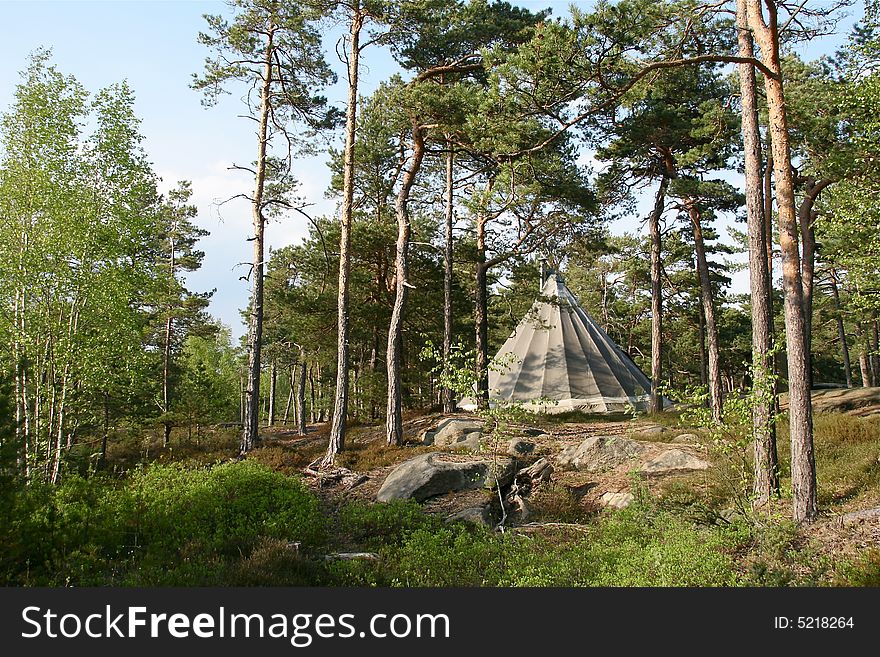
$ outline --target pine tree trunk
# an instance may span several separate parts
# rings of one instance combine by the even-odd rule
[[[847,342],[845,327],[843,319],[839,293],[836,277],[836,273],[832,270],[830,278],[830,284],[834,305],[835,317],[841,349],[843,364],[846,386],[848,389],[853,387],[850,354]]]
[[[173,323],[172,311],[170,304],[166,310],[167,314],[164,336],[163,353],[163,414],[167,416],[171,409],[170,371]],[[172,235],[169,239],[170,254],[169,261],[170,288],[174,286],[176,263],[175,241]],[[163,443],[165,447],[169,446],[172,424],[166,416],[164,424]]]
[[[723,417],[723,404],[722,381],[720,365],[720,353],[718,341],[718,333],[710,278],[701,223],[701,214],[695,202],[691,199],[684,199],[685,206],[691,220],[695,245],[696,265],[700,283],[703,311],[705,322],[708,357],[708,373],[710,400],[710,406],[714,420],[720,423]]]
[[[869,387],[873,386],[871,367],[868,355],[867,344],[867,339],[861,321],[857,325],[857,334],[859,338],[859,363],[862,382],[862,387]]]
[[[875,316],[872,322],[872,356],[871,360],[872,366],[872,378],[875,385],[880,385],[880,327]]]
[[[798,213],[802,243],[801,273],[802,279],[805,333],[807,364],[811,389],[813,378],[811,347],[812,343],[812,326],[816,247],[815,230],[814,224],[817,214],[814,209],[815,203],[820,193],[834,181],[827,179],[817,181],[811,177],[806,179],[806,189]]]
[[[323,462],[325,466],[332,465],[336,455],[344,449],[349,397],[349,363],[350,357],[349,330],[349,281],[351,262],[350,252],[354,202],[353,203],[354,185],[355,150],[360,50],[360,35],[364,19],[358,3],[353,4],[349,37],[350,41],[348,60],[348,91],[343,176],[343,200],[340,224],[340,242],[337,310],[338,320],[337,353],[337,373],[333,414],[328,449]]]
[[[277,369],[275,360],[273,359],[270,366],[270,387],[268,403],[268,426],[273,427],[275,422],[276,404],[277,378]]]
[[[766,201],[764,184],[769,186],[771,169],[769,161],[766,172],[762,172],[760,138],[755,68],[749,64],[739,64],[738,68],[742,107],[742,127],[745,156],[746,198],[752,326],[752,432],[754,444],[754,488],[755,506],[761,506],[780,493],[775,426],[773,420],[775,392],[772,351],[772,242],[768,240],[768,229],[771,225],[772,196]],[[741,0],[737,4],[737,21],[739,53],[740,57],[754,57],[754,44],[748,25],[745,3]]]
[[[454,206],[453,190],[454,180],[454,152],[451,140],[447,140],[445,191],[444,270],[443,351],[443,359],[444,373],[449,377],[451,368],[452,332],[453,311],[452,302],[453,262],[453,240]],[[454,412],[455,408],[454,391],[446,384],[441,390],[442,406],[443,412],[447,414]]]
[[[395,204],[398,227],[395,264],[395,298],[390,322],[386,357],[388,385],[386,423],[386,443],[390,445],[401,445],[403,440],[401,371],[403,319],[408,287],[408,256],[411,229],[408,205],[410,192],[423,162],[425,152],[424,129],[415,122],[412,129],[412,158],[409,167],[404,176]]]
[[[669,177],[665,174],[661,179],[653,208],[648,221],[651,244],[651,379],[652,386],[650,406],[651,413],[657,413],[663,411],[663,402],[660,388],[662,381],[662,309],[661,254],[662,246],[660,228],[660,223],[665,205],[665,199],[669,183]]]
[[[488,289],[486,255],[486,219],[483,214],[479,214],[476,221],[477,233],[477,261],[475,269],[475,311],[476,383],[476,403],[478,408],[486,410],[489,406],[489,395],[488,372],[489,363],[488,342]]]
[[[700,375],[701,386],[705,386],[708,389],[709,376],[708,371],[708,363],[706,351],[706,337],[705,314],[702,302],[698,309],[698,351]]]
[[[297,431],[300,436],[305,435],[306,431],[305,399],[306,395],[306,366],[305,355],[301,349],[298,365],[299,369],[297,383],[296,412],[297,424]]]
[[[793,520],[799,522],[812,520],[818,515],[811,398],[806,341],[798,242],[798,224],[794,201],[794,186],[791,165],[789,135],[779,49],[779,39],[775,1],[767,2],[769,19],[765,24],[759,0],[747,0],[749,24],[760,47],[763,62],[772,74],[764,76],[773,154],[783,279],[789,392],[789,417],[791,444],[791,470],[793,501]]]
[[[295,370],[293,366],[290,366],[288,374],[289,388],[283,418],[283,424],[287,427],[289,420],[289,415],[293,402],[294,394]]]
[[[261,84],[261,106],[258,124],[258,153],[256,163],[255,187],[252,203],[253,238],[252,289],[247,345],[248,351],[247,381],[243,432],[239,451],[242,455],[253,449],[259,440],[260,385],[263,318],[264,260],[264,236],[265,220],[263,214],[263,200],[265,181],[268,138],[268,129],[271,101],[274,26],[270,26],[266,36],[266,43],[264,55],[264,68]]]

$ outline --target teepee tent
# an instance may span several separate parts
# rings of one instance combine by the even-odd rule
[[[574,410],[597,413],[647,409],[650,401],[650,381],[631,360],[583,309],[559,275],[550,272],[543,285],[540,296],[497,354],[495,360],[501,366],[489,373],[490,402],[504,401],[522,403],[525,408],[534,412],[557,413]],[[465,411],[475,408],[475,400],[467,398],[458,403]]]

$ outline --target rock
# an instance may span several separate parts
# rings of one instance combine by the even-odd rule
[[[483,421],[457,418],[446,418],[433,428],[426,430],[423,434],[423,444],[439,447],[458,446],[462,443],[467,443],[466,447],[475,449],[479,449],[479,440],[483,425]],[[473,437],[475,432],[477,436]]]
[[[699,444],[700,438],[697,434],[689,433],[685,433],[679,435],[672,439],[671,443]]]
[[[477,452],[480,450],[480,443],[482,435],[481,431],[475,431],[465,435],[463,439],[447,444],[448,449]]]
[[[627,492],[606,492],[599,498],[602,505],[607,508],[620,509],[626,508],[634,499],[634,494]]]
[[[846,525],[850,525],[871,520],[880,520],[880,507],[864,510],[847,513],[840,517],[841,524]]]
[[[388,475],[377,494],[377,501],[384,502],[399,499],[413,499],[420,502],[434,496],[456,491],[477,489],[483,487],[494,488],[496,484],[494,473],[497,469],[498,481],[502,487],[511,483],[514,475],[514,460],[506,457],[497,457],[495,462],[486,460],[456,461],[443,459],[441,454],[423,454],[401,464]]]
[[[479,525],[483,525],[491,527],[495,524],[491,517],[488,507],[484,506],[466,508],[450,515],[446,519],[447,522],[463,521]]]
[[[547,459],[542,457],[530,466],[519,471],[516,475],[517,480],[527,479],[530,481],[549,481],[554,469],[552,465]]]
[[[534,451],[535,445],[533,442],[527,441],[520,438],[514,438],[509,441],[507,448],[507,453],[513,456],[518,456],[527,455]]]
[[[618,465],[639,455],[645,448],[638,442],[618,436],[596,436],[587,439],[578,445],[572,445],[562,450],[556,457],[556,461],[562,469],[572,469],[593,472],[614,468]]]
[[[679,449],[670,449],[660,454],[644,464],[641,469],[642,473],[650,475],[661,475],[676,472],[683,472],[709,469],[710,464],[706,461],[690,454]]]
[[[667,428],[661,425],[657,424],[648,424],[650,425],[638,426],[634,427],[633,431],[634,433],[651,434],[661,434],[666,432]]]

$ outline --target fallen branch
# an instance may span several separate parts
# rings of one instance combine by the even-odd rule
[[[345,552],[343,553],[336,553],[325,555],[325,561],[342,560],[365,560],[374,561],[379,560],[379,554],[368,552]]]
[[[347,491],[368,480],[368,476],[360,473],[354,472],[346,468],[340,467],[324,469],[316,466],[319,460],[315,460],[302,470],[303,474],[318,479],[319,487],[323,485],[325,481],[336,482],[340,482],[345,485]]]
[[[572,529],[586,533],[589,532],[589,528],[584,525],[573,523],[549,522],[532,522],[512,528],[517,531],[533,529],[552,528]]]

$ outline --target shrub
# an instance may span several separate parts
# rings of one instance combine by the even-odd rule
[[[155,465],[138,470],[122,482],[99,476],[89,479],[70,477],[57,487],[34,485],[21,490],[14,501],[12,533],[18,539],[4,546],[2,582],[32,585],[85,585],[106,583],[187,585],[216,582],[218,569],[222,569],[226,560],[248,555],[261,540],[298,541],[305,550],[316,548],[325,539],[325,528],[316,497],[297,479],[278,474],[255,462],[245,461],[206,468],[190,468],[178,465]]]

